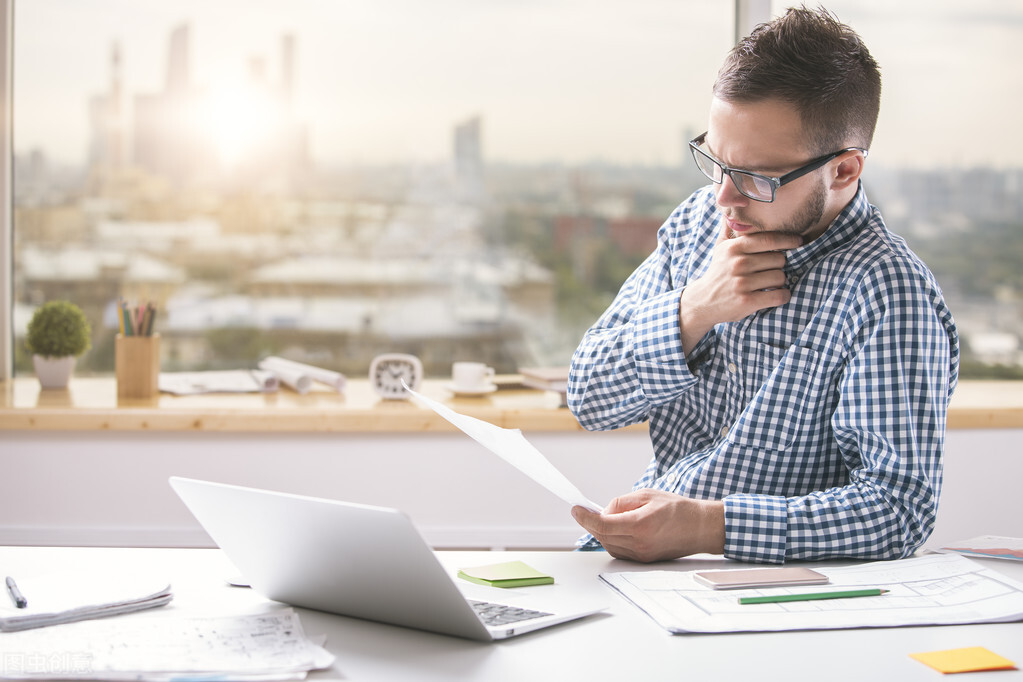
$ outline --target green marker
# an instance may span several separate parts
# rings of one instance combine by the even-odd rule
[[[890,591],[885,589],[861,589],[857,590],[822,592],[799,594],[790,594],[750,597],[742,597],[737,600],[741,605],[817,600],[834,599],[860,597],[879,596]]]

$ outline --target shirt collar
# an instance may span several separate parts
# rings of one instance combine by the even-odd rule
[[[793,272],[802,272],[829,252],[850,241],[863,229],[872,214],[872,208],[869,203],[861,183],[854,197],[837,216],[825,232],[818,238],[806,245],[787,252],[787,261],[786,270]]]

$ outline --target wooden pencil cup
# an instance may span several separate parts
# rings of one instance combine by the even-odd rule
[[[151,398],[158,393],[160,335],[142,336],[125,336],[118,334],[115,339],[115,370],[118,398]]]

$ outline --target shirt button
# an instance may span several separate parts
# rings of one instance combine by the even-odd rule
[[[729,373],[733,374],[737,373],[737,369],[738,369],[735,363],[728,363],[727,368]]]
[[[787,279],[788,284],[791,285],[795,285],[799,280],[799,276],[794,274],[789,276]]]
[[[730,427],[726,426],[721,429],[721,433],[720,431],[722,437],[727,437],[727,436],[729,432],[729,428]]]

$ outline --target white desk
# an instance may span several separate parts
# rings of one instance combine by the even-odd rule
[[[298,609],[307,635],[327,634],[326,647],[338,657],[333,670],[316,673],[310,679],[384,682],[450,680],[513,682],[557,680],[777,680],[787,682],[798,679],[939,681],[941,674],[908,657],[909,653],[981,645],[1023,666],[1023,623],[957,626],[713,635],[670,635],[599,581],[596,574],[605,571],[661,569],[665,564],[647,566],[614,560],[604,553],[541,552],[441,552],[441,561],[451,569],[517,558],[555,576],[560,587],[604,597],[611,608],[608,613],[494,644],[480,644],[444,636]],[[199,612],[207,614],[241,609],[255,611],[275,606],[249,590],[228,587],[222,580],[233,571],[219,550],[0,547],[0,571],[16,575],[56,565],[125,565],[171,577],[176,598],[164,612]],[[712,556],[673,562],[680,570],[723,566],[726,562]],[[1023,564],[985,559],[988,566],[1023,581]],[[990,672],[983,680],[1021,680],[1023,671]],[[963,682],[976,676],[956,676]]]

